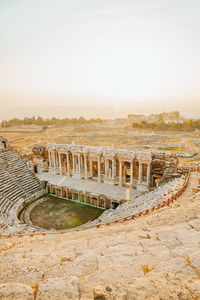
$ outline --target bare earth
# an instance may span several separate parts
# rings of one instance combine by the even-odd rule
[[[7,138],[13,147],[24,153],[31,153],[33,147],[37,144],[45,146],[48,142],[57,143],[71,144],[73,140],[77,144],[87,145],[104,146],[112,145],[119,147],[135,146],[140,148],[145,147],[148,149],[155,148],[163,150],[181,151],[189,153],[194,152],[200,153],[200,137],[194,133],[176,132],[157,132],[153,133],[149,131],[143,131],[125,130],[121,124],[113,124],[108,122],[104,124],[75,125],[71,125],[60,127],[49,127],[47,130],[43,131],[41,126],[26,126],[6,128],[0,128],[0,134]],[[189,159],[181,159],[181,162],[187,162]],[[195,160],[199,160],[199,156],[194,158]]]
[[[0,273],[0,299],[34,299],[38,300],[53,299],[107,299],[111,300],[118,299],[142,299],[154,300],[161,299],[178,299],[182,300],[195,299],[200,299],[200,193],[195,193],[193,188],[197,186],[198,173],[192,175],[187,189],[179,199],[168,207],[134,220],[97,229],[90,229],[79,232],[45,236],[29,237],[6,239],[1,238]]]

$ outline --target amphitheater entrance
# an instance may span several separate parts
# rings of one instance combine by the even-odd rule
[[[79,226],[89,221],[91,221],[99,217],[104,210],[104,209],[91,206],[87,205],[82,202],[74,202],[66,199],[55,197],[57,196],[48,195],[43,198],[43,201],[39,200],[36,206],[37,202],[33,203],[33,207],[30,212],[29,216],[32,223],[34,225],[47,230],[53,229],[60,230],[74,228]],[[93,195],[92,201],[96,203],[97,199]],[[75,195],[73,193],[73,198]]]
[[[119,205],[120,204],[116,202],[112,202],[112,209],[116,209]]]
[[[151,174],[151,178],[152,178],[151,182],[153,187],[156,187],[159,180],[163,177],[164,171],[164,161],[160,160],[154,160],[152,163]]]
[[[157,186],[159,181],[160,181],[161,177],[159,176],[157,176],[153,175],[152,178],[152,186],[155,187]]]
[[[35,174],[38,173],[38,166],[36,164],[34,167],[34,172]]]

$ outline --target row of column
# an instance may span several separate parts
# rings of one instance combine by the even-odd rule
[[[143,177],[142,170],[142,164],[143,164],[140,160],[139,163],[139,170],[138,183],[141,184],[143,183],[142,178]],[[122,162],[123,161],[119,160],[119,185],[123,186],[122,185]],[[150,181],[150,172],[151,168],[150,161],[147,165],[147,177],[146,184],[149,185]],[[130,186],[134,185],[133,184],[133,162],[130,162]]]
[[[53,167],[56,172],[57,165],[59,170],[60,175],[62,175],[63,171],[62,172],[63,169],[61,159],[61,153],[59,152],[58,151],[56,156],[53,150],[52,152],[48,151],[49,159],[49,168],[52,169]],[[112,165],[110,177],[108,173],[110,168],[109,167],[109,161],[110,159],[105,158],[105,174],[104,179],[110,178],[114,179],[116,175],[116,160],[112,158]],[[81,173],[83,169],[83,162],[82,158],[80,154],[76,155],[72,155],[73,163],[73,173],[77,173],[75,172]],[[87,161],[88,157],[87,154],[84,154],[84,175],[85,179],[88,179],[88,174]],[[98,157],[97,161],[98,167],[98,181],[101,182],[101,158],[99,154]],[[119,185],[122,185],[122,162],[123,161],[119,160]],[[142,182],[142,163],[143,162],[139,161],[139,170],[138,183],[141,184]],[[133,162],[130,162],[130,186],[134,185],[133,184]],[[69,153],[65,153],[67,158],[67,175],[71,175],[71,171],[69,157]],[[147,177],[146,184],[149,185],[150,181],[150,161],[147,165]],[[90,159],[90,168],[89,173],[90,177],[93,177],[92,170],[92,159]]]
[[[54,172],[55,172],[59,170],[59,174],[62,175],[63,171],[63,167],[64,168],[62,165],[61,158],[61,153],[59,152],[58,151],[56,155],[55,156],[55,152],[53,151],[48,151],[49,161],[49,167],[51,171],[53,168]],[[67,174],[70,175],[71,173],[70,163],[69,159],[69,155],[68,153],[64,153],[66,154],[67,162]]]

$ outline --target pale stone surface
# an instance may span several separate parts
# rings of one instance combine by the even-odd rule
[[[47,270],[44,275],[45,278],[60,277],[65,277],[66,275],[75,276],[85,276],[97,270],[97,260],[95,256],[91,257],[87,255],[83,255],[83,256],[78,257],[74,262],[68,261],[63,262],[61,266],[56,266]]]
[[[34,300],[34,291],[36,300],[51,299],[67,299],[88,300],[96,299],[123,300],[127,299],[138,300],[193,300],[199,299],[200,291],[199,281],[200,277],[200,239],[199,234],[200,210],[199,203],[200,197],[193,193],[192,189],[197,186],[197,175],[192,174],[191,180],[187,189],[179,199],[168,207],[137,219],[100,228],[62,234],[6,239],[1,238],[0,255],[0,286],[12,286],[12,282],[16,282],[25,298],[30,295]],[[11,299],[8,292],[12,295],[12,289],[1,288],[0,299]],[[189,220],[188,216],[196,215],[194,219]]]
[[[68,277],[67,279],[55,278],[48,279],[40,283],[38,287],[37,295],[36,300],[61,300],[59,299],[66,300],[70,299],[73,300],[77,300],[79,297],[79,285],[78,280],[74,277]]]
[[[189,280],[194,280],[198,278],[192,268],[188,265],[186,259],[181,258],[177,257],[179,258],[175,258],[169,261],[162,262],[156,266],[155,271],[158,272],[162,272],[174,274],[178,278],[182,281]]]
[[[191,267],[194,269],[196,273],[199,277],[200,279],[200,248],[199,246],[199,251],[195,253],[192,254],[190,258],[191,263]],[[200,244],[199,245],[200,247]]]
[[[143,279],[144,280],[135,279],[134,283],[129,286],[127,292],[127,299],[134,300],[141,300],[145,299],[152,300],[158,300],[162,299],[167,300],[192,300],[192,298],[189,292],[184,286],[184,285],[179,282],[174,278],[169,276],[165,278],[162,274],[156,274],[153,276],[149,276]]]
[[[193,297],[193,299],[200,299],[200,281],[198,280],[196,281],[190,281],[186,283],[186,285],[188,289],[190,292],[190,293]]]
[[[2,284],[0,284],[0,299],[3,300],[14,300],[12,299],[19,300],[34,300],[34,290],[28,286],[21,284],[13,282],[12,283]]]

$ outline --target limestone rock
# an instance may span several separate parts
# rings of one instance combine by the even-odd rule
[[[134,300],[141,300],[145,299],[152,300],[191,300],[193,299],[190,294],[188,290],[179,282],[178,282],[173,278],[169,278],[171,277],[166,278],[161,274],[155,274],[142,279],[141,281],[140,279],[136,279],[133,284],[130,285],[127,290],[127,298],[125,299]]]
[[[112,288],[108,286],[100,286],[93,289],[93,299],[96,300],[114,300],[118,298],[119,300],[119,293],[117,296],[115,292],[113,292]]]
[[[18,283],[12,282],[11,283],[7,283],[3,284],[0,285],[0,299],[3,300],[14,300],[12,299],[19,300],[34,300],[34,290],[28,286]]]
[[[195,270],[196,274],[200,277],[200,252],[196,252],[198,253],[193,253],[190,258],[191,263],[191,267]]]
[[[186,285],[191,294],[194,300],[195,299],[200,299],[200,281],[194,281],[196,282],[191,281],[193,282],[187,282]]]
[[[59,277],[74,276],[85,276],[88,274],[97,270],[97,262],[96,257],[90,257],[86,255],[84,255],[77,259],[73,262],[63,262],[61,266],[58,267],[58,266],[51,268],[49,268],[45,274],[44,279],[55,277],[61,278]]]
[[[79,299],[79,284],[77,278],[73,277],[69,277],[65,279],[59,278],[51,278],[39,283],[38,288],[36,300],[61,300],[59,299],[66,300],[75,300]]]
[[[169,273],[174,275],[178,278],[183,281],[192,279],[192,280],[196,279],[196,275],[194,271],[187,263],[185,259],[181,258],[177,258],[166,262],[162,262],[158,265],[156,266],[155,271],[158,272],[164,272]]]

